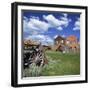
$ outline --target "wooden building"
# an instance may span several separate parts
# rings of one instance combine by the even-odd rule
[[[78,43],[77,37],[76,37],[73,35],[70,36],[66,38],[60,37],[62,36],[57,36],[54,40],[54,45],[53,50],[57,51],[66,52],[70,52],[70,50],[73,51],[79,51],[79,47],[80,47]]]
[[[65,38],[61,37],[62,36],[58,36],[54,39],[55,45],[61,44],[65,44]]]
[[[54,40],[54,45],[53,50],[58,51],[59,51],[63,52],[64,50],[65,42],[65,38],[61,37],[62,36],[57,36]]]
[[[67,45],[71,48],[77,48],[78,42],[76,37],[72,35],[72,36],[67,37],[66,40],[66,45]]]

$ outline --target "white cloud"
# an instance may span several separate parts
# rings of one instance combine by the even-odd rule
[[[37,30],[44,30],[44,31],[48,30],[49,26],[49,24],[43,21],[41,21],[38,19],[30,18],[30,20],[28,24],[29,27],[31,27],[30,24],[32,24],[34,28],[37,28]]]
[[[40,42],[44,45],[53,45],[53,39],[47,35],[31,35],[25,39],[29,40],[27,39],[29,39]]]
[[[39,28],[34,25],[30,20],[27,24],[28,27],[32,30],[39,30]]]
[[[24,17],[23,24],[24,33],[26,30],[26,32],[30,32],[31,34],[35,34],[42,33],[48,30],[49,26],[49,24],[43,21],[40,21],[38,17],[34,18],[36,17],[30,17],[29,19],[26,17]],[[28,20],[27,21],[27,19],[28,19]]]
[[[64,29],[60,26],[56,28],[60,31],[61,31]]]
[[[23,29],[24,33],[35,34],[37,34],[36,30],[38,29],[32,25],[34,24],[30,24],[30,28],[28,25],[29,21],[28,23],[28,20],[23,20]]]
[[[60,31],[64,29],[63,28],[68,26],[71,20],[68,18],[68,14],[64,13],[63,12],[62,17],[61,15],[59,19],[58,19],[53,15],[52,14],[44,15],[43,14],[43,19],[45,20],[40,20],[40,18],[39,17],[31,16],[30,18],[24,17],[23,18],[23,25],[24,33],[27,33],[25,34],[27,38],[29,35],[31,38],[38,39],[44,42],[48,41],[49,43],[51,41],[52,44],[52,39],[48,36],[43,35],[45,36],[42,35],[42,36],[39,34],[43,34],[48,31],[49,28],[55,28]],[[28,32],[28,36],[27,34]],[[44,39],[45,37],[45,41]],[[47,37],[47,41],[46,39]]]
[[[63,13],[64,17],[67,17],[69,15],[67,13]]]
[[[30,16],[30,18],[37,19],[39,20],[39,17],[34,16]]]
[[[48,16],[44,15],[43,14],[43,18],[52,26],[50,27],[55,27],[59,30],[62,30],[63,29],[62,26],[65,27],[66,27],[70,24],[68,23],[71,22],[71,19],[68,18],[68,14],[64,13],[62,17],[59,18],[61,19],[58,19],[54,16],[52,14],[46,15]]]
[[[27,20],[23,20],[23,24],[24,32],[27,28]]]
[[[80,30],[80,18],[77,18],[77,20],[75,22],[73,30],[76,31],[76,30]]]
[[[58,19],[54,16],[52,14],[46,15],[48,16],[44,15],[43,16],[44,20],[48,21],[47,22],[40,20],[39,17],[31,16],[30,18],[24,17],[23,24],[24,31],[25,31],[29,32],[33,34],[37,34],[40,33],[38,34],[45,32],[50,28],[56,28],[58,30],[63,30],[63,28],[68,26],[70,21],[72,20],[68,19],[68,14],[64,13],[63,16],[60,17],[60,19]]]
[[[62,17],[60,17],[60,20],[63,26],[67,27],[71,21],[72,20],[68,18],[68,14],[65,13],[64,12]]]
[[[54,39],[58,37],[58,35],[56,35],[55,34]]]
[[[43,18],[47,21],[48,21],[48,24],[49,22],[52,27],[56,27],[60,25],[60,21],[57,19],[51,14],[47,15],[48,16],[44,15],[43,14]]]

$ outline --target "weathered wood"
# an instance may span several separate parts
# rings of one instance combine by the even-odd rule
[[[42,66],[48,63],[48,61],[45,55],[45,53],[43,49],[43,46],[41,44],[37,46],[37,47],[30,50],[31,49],[27,50],[24,50],[24,61],[23,65],[24,63],[24,68],[28,68],[30,64],[34,63],[38,66]]]

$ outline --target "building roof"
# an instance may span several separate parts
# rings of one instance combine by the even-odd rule
[[[77,41],[77,37],[72,35],[68,37],[67,36],[66,40],[71,41]]]
[[[66,39],[60,36],[58,36],[53,40],[64,40]]]

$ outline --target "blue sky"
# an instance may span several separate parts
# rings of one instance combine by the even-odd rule
[[[67,37],[71,35],[73,35],[77,37],[79,41],[80,37],[80,14],[78,13],[68,13],[64,12],[66,13],[60,12],[53,12],[37,11],[23,11],[23,36],[24,39],[30,39],[35,40],[41,42],[41,43],[46,45],[48,44],[52,45],[54,41],[54,38],[58,36]]]

